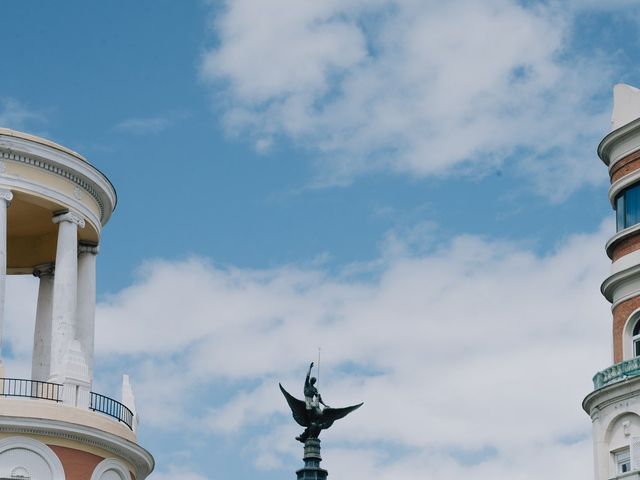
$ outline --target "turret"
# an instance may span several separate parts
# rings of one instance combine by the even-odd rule
[[[154,468],[153,457],[136,442],[137,415],[128,378],[123,379],[123,402],[93,391],[94,357],[94,332],[96,293],[96,263],[102,231],[116,207],[116,192],[107,177],[76,152],[40,137],[0,128],[0,478],[44,480],[144,480]],[[16,378],[5,366],[2,353],[4,318],[6,275],[33,275],[40,279],[34,325],[31,378]]]

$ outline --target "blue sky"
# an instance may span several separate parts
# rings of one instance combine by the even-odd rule
[[[365,401],[365,407],[324,435],[325,465],[332,476],[395,479],[432,473],[432,478],[583,478],[591,473],[590,421],[578,405],[590,388],[590,376],[610,363],[609,309],[597,290],[609,267],[603,244],[613,231],[612,211],[607,202],[607,173],[594,151],[609,128],[613,84],[640,85],[638,30],[640,8],[630,1],[570,1],[456,0],[451,2],[375,0],[177,2],[144,0],[136,2],[3,2],[3,69],[0,78],[0,126],[42,135],[82,153],[111,179],[118,192],[118,208],[104,232],[99,260],[96,387],[115,396],[121,372],[130,373],[141,413],[140,441],[157,457],[156,479],[285,478],[301,465],[296,428],[276,387],[279,380],[296,392],[319,345],[324,351],[321,389],[331,405]],[[9,285],[9,305],[8,334],[15,372],[27,371],[36,283],[17,277]]]

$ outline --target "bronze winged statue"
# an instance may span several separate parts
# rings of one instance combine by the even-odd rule
[[[312,438],[318,438],[321,430],[328,429],[337,420],[344,417],[348,414],[362,406],[363,403],[347,407],[339,408],[331,408],[324,403],[315,385],[316,379],[310,376],[314,363],[312,362],[306,377],[304,389],[305,400],[303,401],[294,397],[285,390],[281,384],[279,384],[281,390],[286,400],[292,411],[293,417],[297,423],[305,428],[304,432],[295,439],[303,443]]]

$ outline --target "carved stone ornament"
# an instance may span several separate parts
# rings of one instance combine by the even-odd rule
[[[69,211],[71,212],[61,213],[63,214],[56,215],[52,218],[53,224],[57,224],[61,222],[68,222],[76,224],[80,228],[84,228],[85,222],[83,218],[77,213]]]
[[[6,201],[8,206],[13,198],[13,194],[10,190],[4,189],[0,189],[0,199],[2,199]]]
[[[91,253],[95,255],[99,254],[99,246],[94,244],[82,243],[81,242],[78,246],[78,253]]]
[[[33,275],[38,278],[45,276],[50,276],[54,274],[55,268],[55,264],[53,263],[49,263],[41,265],[35,267],[33,271]]]

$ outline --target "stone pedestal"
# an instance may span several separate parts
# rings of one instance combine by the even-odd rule
[[[305,464],[304,468],[301,469],[296,472],[297,476],[297,480],[327,480],[328,472],[320,467],[321,458],[320,451],[320,440],[317,438],[308,438],[304,445],[304,455],[303,459]]]

